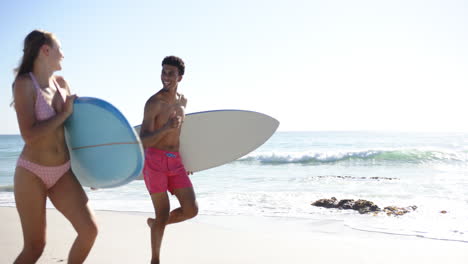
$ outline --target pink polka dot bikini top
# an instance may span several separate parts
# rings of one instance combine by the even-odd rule
[[[36,79],[32,72],[28,72],[32,80],[37,93],[36,98],[35,108],[35,112],[37,120],[45,120],[50,118],[56,115],[56,111],[55,110],[52,106],[48,104]],[[64,97],[60,91],[60,87],[54,78],[54,82],[57,91],[62,97],[65,102],[66,98],[67,97]]]

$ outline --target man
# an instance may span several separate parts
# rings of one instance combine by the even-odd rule
[[[166,225],[183,221],[195,217],[198,212],[198,208],[193,187],[187,172],[182,163],[179,153],[179,138],[187,100],[183,95],[177,92],[178,84],[182,80],[185,69],[184,62],[180,58],[173,56],[167,56],[162,62],[161,80],[164,87],[146,101],[144,112],[144,117],[141,128],[140,135],[145,151],[145,164],[143,172],[145,183],[150,194],[155,209],[156,219],[149,218],[147,222],[151,229],[152,259],[151,263],[159,263],[161,243]],[[171,211],[167,191],[176,196],[180,204],[179,208]]]

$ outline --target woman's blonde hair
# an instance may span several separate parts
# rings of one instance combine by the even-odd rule
[[[42,30],[34,30],[29,33],[26,37],[24,41],[23,55],[20,63],[18,67],[14,69],[15,78],[11,88],[14,89],[14,85],[17,78],[21,75],[33,71],[34,63],[39,53],[40,48],[45,44],[50,46],[54,46],[55,37],[52,33]],[[13,102],[10,104],[13,105],[14,103],[14,95],[13,97]]]

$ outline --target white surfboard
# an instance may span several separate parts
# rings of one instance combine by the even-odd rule
[[[181,128],[180,143],[180,152],[183,163],[187,171],[197,172],[219,166],[235,160],[244,156],[257,148],[267,141],[273,134],[279,126],[279,122],[275,119],[267,115],[256,112],[240,110],[217,110],[187,114]],[[140,126],[135,127],[138,135]]]

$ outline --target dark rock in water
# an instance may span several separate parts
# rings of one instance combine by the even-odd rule
[[[370,201],[366,200],[360,199],[356,201],[352,199],[345,199],[338,201],[334,196],[330,199],[321,199],[314,202],[310,205],[327,208],[350,209],[355,210],[362,214],[370,213],[372,212],[377,213],[382,211],[377,205]],[[417,206],[400,207],[392,206],[386,206],[383,211],[389,215],[393,215],[396,216],[403,215],[409,212],[417,210]],[[444,211],[440,212],[443,213]]]
[[[417,206],[400,207],[394,206],[388,206],[384,208],[384,211],[387,215],[400,216],[412,211],[415,211],[417,208]]]
[[[352,199],[344,199],[339,201],[334,197],[330,198],[332,199],[322,199],[315,201],[317,202],[312,203],[312,205],[320,207],[331,208],[346,209],[350,209],[359,211],[361,214],[366,213],[380,211],[380,208],[372,202],[370,201],[360,199],[360,200],[356,201]]]
[[[330,198],[332,199],[322,199],[318,200],[315,202],[310,205],[321,207],[330,208],[337,208],[337,199],[334,197]]]
[[[343,209],[353,209],[353,207],[355,203],[356,202],[352,199],[343,199],[338,202],[338,208]]]
[[[376,205],[373,202],[365,200],[359,199],[361,200],[356,201],[354,204],[352,209],[357,210],[358,210],[360,214],[368,213],[373,212],[377,212],[382,210]]]

